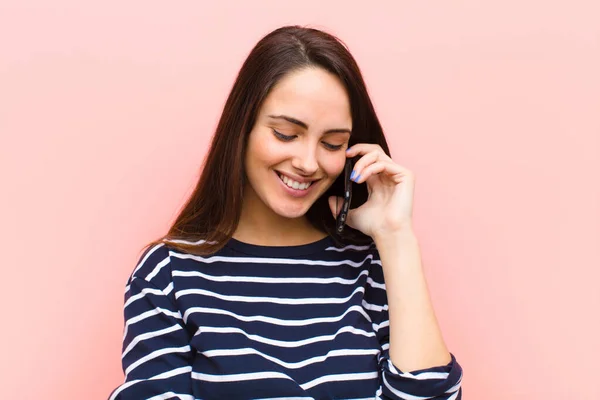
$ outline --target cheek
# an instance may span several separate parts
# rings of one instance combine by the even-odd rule
[[[276,160],[286,156],[286,152],[289,153],[290,151],[290,146],[286,146],[282,143],[277,141],[276,139],[266,138],[261,144],[261,151],[265,158],[272,160]]]
[[[332,179],[335,179],[338,175],[342,173],[345,163],[346,157],[342,156],[340,157],[333,157],[328,159],[322,166],[327,175]]]
[[[285,143],[279,142],[269,131],[258,131],[256,134],[251,147],[249,146],[255,156],[255,158],[265,164],[271,164],[279,162],[281,158],[286,156],[286,151],[289,152],[290,147],[285,145]]]
[[[248,144],[246,156],[246,164],[251,165],[256,167],[262,165],[269,164],[273,158],[275,150],[267,138],[260,132],[252,132]]]

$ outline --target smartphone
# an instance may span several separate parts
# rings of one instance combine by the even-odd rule
[[[349,209],[352,196],[352,182],[350,178],[354,165],[354,158],[347,158],[345,163],[344,172],[344,186],[343,201],[341,209],[337,216],[336,223],[336,229],[338,233],[342,233],[346,222],[347,216]]]

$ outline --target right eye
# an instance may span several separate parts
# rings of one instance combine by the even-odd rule
[[[273,132],[276,137],[283,141],[290,141],[294,139],[296,135],[292,136],[285,135],[273,129]]]

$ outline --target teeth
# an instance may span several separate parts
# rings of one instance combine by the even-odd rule
[[[300,183],[291,179],[284,175],[278,174],[280,178],[287,186],[297,190],[305,190],[310,186],[312,182]]]

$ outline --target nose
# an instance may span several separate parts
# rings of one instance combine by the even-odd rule
[[[299,174],[307,176],[313,175],[318,169],[318,164],[316,156],[316,152],[314,148],[303,149],[303,153],[298,155],[292,159],[292,166],[297,170]]]

